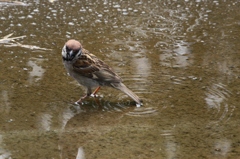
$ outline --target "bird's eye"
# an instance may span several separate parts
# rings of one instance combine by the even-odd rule
[[[78,50],[73,50],[73,53],[76,54],[80,51]]]

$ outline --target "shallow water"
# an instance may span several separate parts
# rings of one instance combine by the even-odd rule
[[[104,0],[90,1],[30,1],[14,4],[0,1],[0,38],[12,33],[14,34],[0,41],[1,48],[0,69],[0,158],[75,158],[79,159],[100,158],[196,158],[240,158],[240,121],[239,117],[240,71],[240,22],[239,1],[235,0],[225,1],[192,1],[186,0],[181,2],[173,0],[158,1],[148,0],[136,1],[111,1]],[[110,65],[120,75],[127,86],[143,99],[144,103],[143,107],[137,108],[129,97],[118,91],[111,88],[102,88],[98,94],[98,98],[88,98],[81,107],[73,104],[81,96],[85,93],[84,89],[66,73],[61,60],[61,51],[64,44],[70,37],[80,40],[83,46]],[[26,36],[13,41],[8,38]]]

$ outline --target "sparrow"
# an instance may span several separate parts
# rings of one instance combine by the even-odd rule
[[[87,91],[86,95],[85,95],[79,99],[76,103],[81,104],[82,100],[90,96],[95,96],[98,91],[99,91],[100,87],[105,86],[114,88],[119,90],[123,92],[133,99],[136,103],[138,107],[142,105],[140,98],[123,84],[121,79],[106,63],[99,59],[93,54],[88,51],[89,50],[84,49],[79,41],[72,39],[71,39],[67,41],[63,47],[62,52],[62,58],[64,66],[70,76],[74,78],[79,84],[85,87],[86,87]],[[95,89],[93,92],[91,91]]]

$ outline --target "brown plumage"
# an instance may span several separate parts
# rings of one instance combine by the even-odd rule
[[[132,98],[137,104],[141,105],[141,101],[139,97],[125,86],[122,82],[121,78],[105,63],[87,50],[83,48],[81,44],[77,41],[72,39],[72,40],[67,41],[63,48],[62,52],[63,62],[66,69],[69,74],[79,82],[79,83],[87,88],[87,95],[81,98],[77,101],[79,103],[86,97],[92,94],[92,89],[97,87],[97,88],[93,93],[93,95],[95,95],[101,86],[107,86],[115,88],[122,91],[123,92]]]

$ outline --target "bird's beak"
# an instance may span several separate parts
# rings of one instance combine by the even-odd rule
[[[67,56],[66,59],[71,60],[74,58],[73,50],[69,51],[71,52],[67,52]]]

